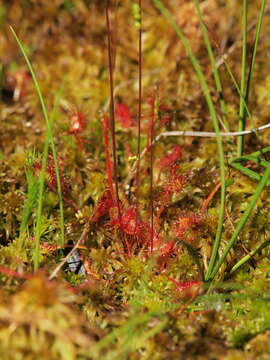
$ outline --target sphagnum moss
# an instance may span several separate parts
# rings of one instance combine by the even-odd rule
[[[36,213],[30,197],[23,216],[23,201],[27,198],[22,149],[42,151],[44,125],[32,83],[13,84],[13,88],[20,96],[5,97],[1,104],[0,223],[0,279],[1,283],[0,324],[3,328],[0,350],[2,358],[57,359],[133,358],[138,359],[211,358],[229,359],[238,356],[246,358],[267,358],[269,351],[267,346],[269,267],[267,258],[268,250],[269,197],[267,187],[262,193],[223,266],[226,282],[214,284],[211,292],[206,293],[199,274],[207,271],[218,220],[220,202],[218,166],[215,141],[207,139],[161,137],[155,146],[150,167],[150,151],[140,158],[139,182],[131,169],[138,152],[136,114],[141,112],[141,151],[151,139],[151,104],[154,83],[158,84],[155,105],[155,135],[177,130],[213,131],[191,67],[173,33],[150,2],[123,2],[110,7],[113,47],[117,42],[114,69],[116,104],[127,104],[130,118],[126,128],[116,116],[116,129],[119,191],[124,221],[122,225],[108,191],[105,150],[99,109],[106,109],[109,94],[105,48],[104,2],[60,1],[53,4],[30,0],[24,3],[1,4],[6,20],[19,31],[19,38],[28,45],[28,52],[49,110],[65,74],[65,86],[60,98],[58,111],[53,124],[54,138],[67,182],[65,195],[73,201],[79,211],[65,201],[63,207],[65,218],[66,252],[79,240],[84,225],[91,219],[91,230],[78,249],[87,277],[71,273],[67,264],[57,272],[57,278],[52,281],[47,280],[64,257],[57,244],[60,237],[59,210],[56,194],[47,185],[43,195],[42,235],[40,240],[41,266],[47,273],[32,275],[35,215],[29,218],[29,206]],[[226,63],[237,80],[242,64],[239,38],[241,10],[239,5],[213,3],[205,10],[204,3],[195,1],[202,15],[201,22],[209,32],[216,25],[218,37],[224,38]],[[223,236],[219,248],[224,250],[256,187],[256,182],[229,168]],[[264,2],[249,3],[250,19],[255,19],[261,6],[251,61],[254,92],[263,92],[266,83],[263,74],[269,72],[264,50],[267,23],[261,28]],[[184,4],[169,4],[173,16],[185,32],[206,75],[212,72],[202,40],[197,31],[195,42],[192,23],[198,30],[200,21],[191,1]],[[219,67],[228,114],[229,130],[238,130],[236,111],[239,104],[239,95],[232,86],[230,77]],[[2,31],[0,46],[5,55],[3,59],[4,93],[10,73],[20,70],[22,62],[8,39],[7,31]],[[72,139],[66,103],[86,109],[83,138]],[[266,142],[267,132],[257,137],[251,135],[245,139],[245,155],[264,147],[258,140]],[[259,97],[260,114],[251,128],[266,124],[264,103]],[[218,108],[219,100],[215,90],[215,83],[207,78],[214,105]],[[130,246],[130,255],[126,253],[120,238],[121,229],[124,233]],[[257,99],[250,96],[248,108],[251,113],[257,107]],[[246,40],[250,46],[254,28],[251,21]],[[149,173],[152,173],[152,207],[149,201]],[[133,24],[140,22],[142,49],[138,49],[138,27]],[[235,143],[224,142],[225,152],[235,150]],[[138,83],[138,63],[142,64],[140,94]],[[183,240],[190,241],[190,247],[182,245]],[[173,150],[181,146],[181,156]],[[140,215],[136,216],[136,206],[140,208]],[[231,19],[229,32],[225,26]],[[25,236],[22,246],[20,232]],[[218,118],[225,114],[217,110]],[[126,187],[122,187],[127,173]],[[107,165],[111,160],[108,152]],[[152,233],[150,224],[152,210]],[[217,9],[212,15],[210,9]]]

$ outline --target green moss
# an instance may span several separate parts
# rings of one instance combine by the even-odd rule
[[[181,292],[169,278],[183,283],[201,279],[193,258],[175,235],[179,216],[198,214],[202,221],[185,232],[185,240],[190,241],[205,272],[209,262],[220,209],[220,192],[210,195],[220,180],[215,139],[200,139],[192,137],[162,138],[155,144],[153,178],[154,215],[164,204],[164,209],[159,218],[154,216],[155,235],[154,254],[150,256],[149,248],[126,227],[126,239],[132,243],[132,253],[125,252],[119,228],[112,221],[114,209],[104,212],[97,221],[91,223],[90,231],[78,250],[85,264],[86,277],[72,273],[65,265],[52,282],[47,278],[63,259],[65,253],[56,248],[60,235],[58,195],[47,186],[45,191],[41,229],[41,273],[33,275],[34,230],[36,219],[36,189],[38,178],[32,170],[36,155],[29,161],[29,150],[43,151],[46,134],[36,94],[31,79],[21,83],[23,93],[16,101],[1,90],[0,159],[0,275],[1,289],[0,312],[0,359],[61,359],[74,360],[101,359],[222,359],[269,359],[269,295],[270,283],[269,248],[265,248],[233,275],[229,271],[238,260],[269,238],[269,188],[264,191],[216,279],[225,281],[195,295],[192,289]],[[49,109],[54,101],[55,93],[65,82],[53,128],[54,136],[67,185],[64,208],[66,240],[76,244],[108,185],[101,118],[109,112],[109,94],[104,17],[104,1],[76,1],[57,0],[50,3],[43,0],[28,0],[0,4],[0,27],[5,30],[0,33],[0,51],[3,56],[3,87],[6,92],[8,76],[16,76],[26,70],[5,25],[11,23],[27,46]],[[181,45],[164,19],[158,15],[151,1],[143,3],[143,88],[141,149],[146,147],[152,110],[147,99],[155,92],[159,105],[154,135],[171,130],[189,130],[212,131],[212,126],[194,73]],[[130,129],[123,129],[117,121],[116,134],[120,196],[123,212],[138,201],[141,221],[151,223],[150,179],[150,151],[141,159],[140,188],[136,189],[136,178],[131,172],[137,152],[138,66],[138,32],[132,21],[131,2],[120,1],[116,9],[111,3],[111,15],[117,47],[114,76],[116,101],[129,104],[134,123]],[[206,1],[202,5],[206,24],[213,44],[224,43],[224,52],[229,51],[228,63],[239,80],[241,62],[239,36],[240,30],[241,6],[232,1]],[[224,249],[255,190],[256,182],[228,167],[226,213],[220,250]],[[249,108],[256,127],[269,121],[269,63],[265,55],[269,25],[265,22],[259,47]],[[210,75],[211,71],[193,7],[193,0],[179,3],[167,2],[177,22],[191,41],[205,73]],[[183,148],[181,156],[176,162],[176,174],[186,176],[186,182],[180,190],[174,191],[166,198],[171,169],[159,168],[160,162],[176,144]],[[227,73],[220,67],[224,88],[224,97],[228,102],[228,121],[231,132],[238,127],[238,96]],[[69,110],[76,107],[85,112],[85,129],[80,135],[85,151],[79,146],[78,138],[69,133]],[[245,137],[245,153],[253,152],[269,144],[269,131]],[[160,259],[157,254],[171,238],[175,243],[175,249]],[[234,138],[224,142],[227,159],[235,155]],[[250,21],[255,21],[260,0],[248,5]],[[209,82],[218,113],[220,104],[210,77]],[[209,195],[210,201],[204,213],[200,209]],[[248,39],[251,46],[254,31],[252,25]],[[162,117],[168,115],[167,123]]]

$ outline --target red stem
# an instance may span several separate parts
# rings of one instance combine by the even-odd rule
[[[109,142],[108,130],[109,124],[108,126],[109,121],[108,117],[104,117],[102,121],[103,127],[104,139],[105,151],[106,163],[108,180],[109,188],[111,196],[114,202],[115,200],[113,186],[113,178],[111,161],[110,157]]]
[[[119,193],[118,179],[117,177],[118,173],[117,164],[116,143],[115,130],[115,116],[114,93],[114,84],[113,73],[112,52],[111,43],[112,39],[111,38],[111,34],[109,14],[109,0],[106,0],[105,5],[105,12],[107,32],[107,37],[108,57],[109,69],[110,91],[110,118],[111,122],[110,124],[111,129],[112,147],[113,157],[114,179],[115,186],[116,200],[121,229],[121,238],[123,244],[126,248],[130,255],[130,247],[123,233],[123,228],[121,211]]]
[[[153,168],[154,148],[154,144],[150,148],[150,194],[151,214],[151,236],[150,251],[151,255],[153,251],[153,244],[154,224],[154,213],[153,194]],[[151,112],[151,131],[150,129],[151,137],[151,142],[149,143],[153,144],[154,143],[154,129],[155,111],[155,107],[156,99],[154,95],[153,98]]]
[[[0,273],[14,278],[29,279],[33,276],[31,275],[26,273],[22,274],[12,269],[6,268],[8,267],[0,266]]]
[[[139,53],[139,79],[138,110],[138,114],[137,135],[137,159],[136,180],[136,227],[137,225],[138,218],[139,212],[139,197],[140,175],[140,170],[141,138],[141,129],[142,103],[142,25],[140,22],[139,33],[138,51]],[[141,19],[142,14],[141,9],[141,5],[142,1],[140,0],[139,0],[140,18]]]
[[[108,55],[109,69],[110,91],[110,122],[111,132],[112,144],[113,160],[114,174],[114,178],[116,194],[117,205],[119,209],[119,217],[120,215],[119,192],[118,180],[117,175],[118,175],[117,168],[117,159],[116,148],[115,125],[115,116],[114,93],[114,89],[113,68],[112,57],[111,38],[111,34],[109,14],[109,0],[106,0],[106,13],[107,37]]]

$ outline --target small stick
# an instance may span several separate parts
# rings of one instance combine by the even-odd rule
[[[243,131],[233,132],[219,132],[221,133],[217,134],[214,132],[210,132],[190,131],[172,131],[164,132],[160,134],[156,137],[154,141],[157,142],[161,137],[178,136],[202,137],[212,137],[214,138],[219,136],[223,137],[234,136],[241,136],[254,133],[265,130],[265,129],[270,128],[270,123],[267,123],[267,124],[254,129],[247,130]]]
[[[214,138],[218,136],[224,137],[233,136],[240,136],[254,133],[255,134],[258,132],[263,131],[269,128],[270,128],[270,123],[268,123],[264,125],[257,128],[243,131],[233,132],[219,132],[221,133],[217,134],[214,132],[189,131],[172,131],[164,132],[158,135],[150,145],[151,146],[152,146],[163,137],[178,136],[199,137],[207,137]],[[137,167],[137,164],[138,158],[133,165],[130,172],[130,176],[127,178],[126,183],[129,183],[130,179],[132,178],[135,171]],[[140,158],[141,160],[148,150],[147,146],[141,153]]]

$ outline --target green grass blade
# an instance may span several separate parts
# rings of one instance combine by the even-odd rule
[[[242,98],[244,106],[248,116],[251,117],[250,110],[249,112],[248,106],[245,99],[245,96],[241,94],[241,91],[236,79],[229,65],[226,60],[222,56],[223,62],[224,64],[228,73],[231,78],[240,98]],[[253,128],[255,128],[256,127],[254,123],[252,123]]]
[[[270,239],[268,239],[261,244],[255,249],[248,254],[236,263],[232,268],[230,272],[231,273],[235,272],[237,270],[243,265],[249,261],[253,257],[258,253],[268,246],[270,245]]]
[[[200,65],[187,39],[181,30],[176,23],[172,15],[168,9],[164,6],[161,0],[152,0],[153,2],[174,29],[177,35],[180,39],[190,59],[198,78],[206,100],[208,106],[214,129],[218,137],[216,137],[218,152],[220,168],[221,188],[221,193],[219,217],[218,226],[214,243],[211,256],[209,265],[208,272],[211,272],[215,264],[216,260],[221,239],[222,230],[224,218],[225,198],[226,185],[225,178],[225,166],[223,146],[221,137],[218,135],[220,131],[218,119],[210,91]]]
[[[197,251],[194,249],[192,245],[184,241],[182,241],[182,242],[184,246],[187,250],[189,254],[192,258],[197,266],[200,276],[202,281],[204,281],[204,276],[203,267],[202,267],[200,258]]]
[[[239,123],[238,130],[241,131],[245,130],[246,120],[246,113],[243,98],[245,97],[246,89],[246,74],[247,52],[247,13],[248,7],[247,0],[243,0],[243,13],[242,36],[242,53],[241,76],[241,93],[239,109]],[[240,156],[243,154],[244,140],[244,136],[240,136],[237,140],[237,155]]]
[[[246,104],[248,104],[250,92],[251,83],[254,70],[255,61],[256,59],[257,49],[260,37],[262,22],[265,10],[266,4],[266,0],[262,0],[261,7],[259,15],[255,33],[255,37],[254,42],[252,54],[249,71],[246,90],[245,99]]]
[[[47,110],[42,93],[33,68],[22,43],[17,36],[13,28],[10,26],[11,31],[22,53],[31,74],[40,102],[43,114],[47,127],[48,137],[52,151],[55,167],[56,176],[57,180],[57,186],[59,201],[60,210],[61,218],[61,230],[60,245],[64,245],[65,240],[64,237],[64,227],[63,206],[60,176],[57,159],[56,150],[52,133],[51,126]],[[40,181],[40,185],[38,205],[38,213],[36,235],[36,244],[37,244],[35,260],[34,264],[35,270],[39,267],[39,254],[40,230],[41,221],[42,201],[44,188],[45,176],[44,169],[42,168],[41,176]],[[45,164],[43,162],[42,166]]]
[[[262,192],[266,185],[270,175],[270,167],[268,167],[265,172],[258,185],[256,189],[256,191],[251,200],[245,212],[239,222],[230,240],[226,246],[220,258],[216,264],[213,270],[208,276],[205,280],[213,280],[213,279],[226,259],[226,258],[228,254],[238,237],[241,231],[245,225],[258,200]]]
[[[227,110],[225,101],[223,95],[223,90],[221,80],[218,69],[216,65],[216,60],[212,47],[207,28],[203,20],[203,19],[199,3],[199,0],[194,0],[195,7],[196,9],[203,35],[207,50],[211,65],[212,70],[214,77],[216,88],[220,102],[221,109],[222,115],[222,119],[225,126],[226,131],[229,131],[229,126],[227,120]]]
[[[41,232],[42,215],[43,199],[44,189],[46,173],[46,169],[50,140],[49,131],[47,131],[47,136],[44,147],[42,159],[42,163],[40,179],[40,186],[38,198],[37,220],[36,229],[36,237],[40,240]],[[59,104],[60,94],[63,91],[60,88],[59,94],[57,94],[54,104],[53,109],[50,114],[49,121],[51,127],[52,122],[53,123],[56,116],[58,104]],[[36,271],[39,267],[40,251],[39,240],[36,244],[34,255],[34,267]],[[63,203],[60,207],[60,220],[61,234],[64,238],[64,222]],[[60,192],[61,190],[61,184],[60,186]],[[62,245],[62,242],[59,244]]]
[[[33,175],[31,170],[27,169],[25,171],[27,180],[28,188],[27,195],[27,199],[25,200],[20,227],[20,237],[23,243],[24,234],[26,233],[27,229],[28,222],[34,206],[35,206],[39,186],[37,178]]]

